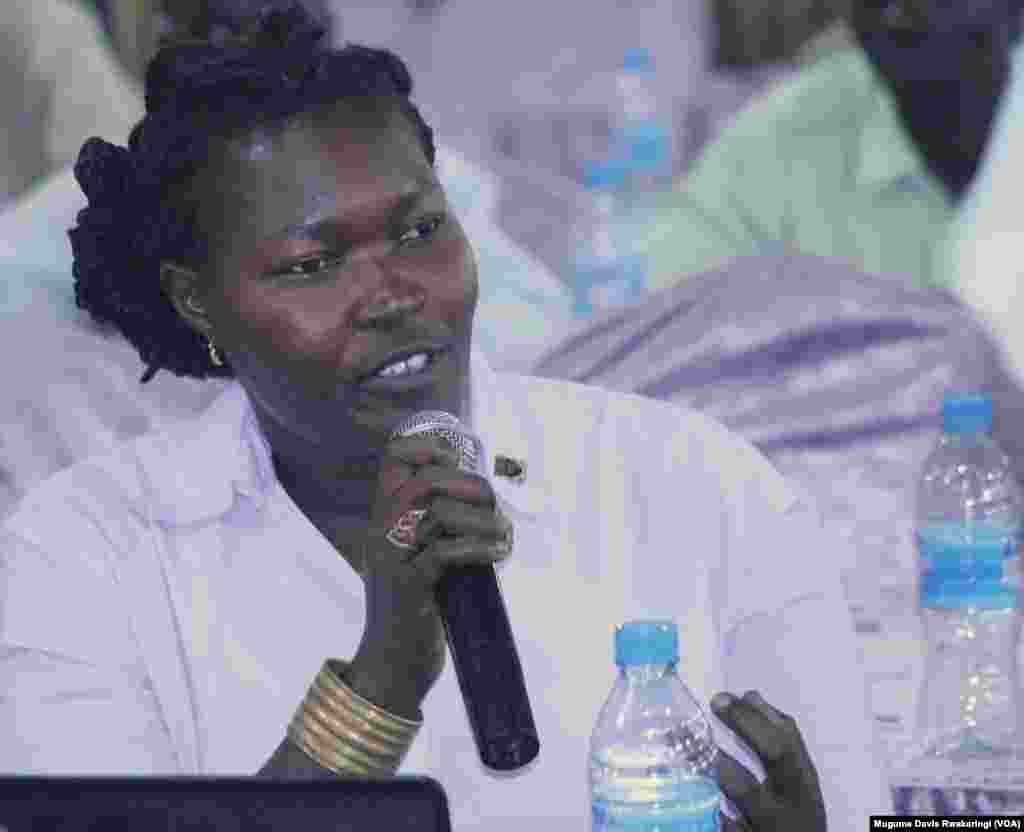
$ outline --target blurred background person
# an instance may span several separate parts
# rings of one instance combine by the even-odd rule
[[[1020,5],[1016,0],[985,0],[980,3],[947,5],[930,0],[854,0],[847,20],[856,45],[826,54],[746,109],[709,145],[677,188],[662,196],[643,243],[650,257],[650,286],[656,289],[744,254],[777,252],[786,248],[844,260],[871,273],[899,273],[920,287],[938,283],[933,255],[956,205],[975,173],[1009,71],[1011,46],[1019,31]]]
[[[125,140],[130,129],[144,112],[132,79],[124,72],[103,42],[101,25],[88,9],[71,0],[7,0],[0,9],[0,69],[6,113],[0,132],[0,205],[4,205],[57,168],[73,162],[83,141],[91,135],[105,132]]]

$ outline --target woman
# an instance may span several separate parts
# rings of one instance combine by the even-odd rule
[[[266,15],[243,43],[185,45],[159,54],[147,73],[147,114],[124,149],[93,139],[83,147],[76,174],[90,202],[71,233],[78,304],[125,333],[148,367],[144,381],[163,368],[184,376],[235,379],[203,416],[69,468],[31,494],[6,524],[0,548],[5,578],[0,620],[0,770],[24,772],[184,772],[314,776],[415,771],[438,777],[448,792],[456,828],[576,828],[587,814],[584,760],[589,732],[612,681],[611,628],[627,618],[669,614],[682,622],[682,674],[705,702],[721,687],[757,688],[803,727],[750,692],[715,711],[755,754],[719,728],[723,789],[752,828],[824,829],[857,828],[887,801],[871,752],[863,686],[830,547],[809,511],[755,451],[695,413],[591,388],[494,373],[471,351],[477,278],[473,253],[433,174],[433,135],[409,99],[411,79],[393,54],[352,46],[338,52],[318,47],[319,30],[298,10]],[[538,762],[513,777],[491,778],[479,767],[432,593],[439,575],[454,563],[498,563],[541,740]],[[526,483],[461,473],[443,442],[388,439],[397,422],[425,408],[451,411],[482,439],[488,474],[504,453],[530,464]],[[374,722],[388,739],[371,750],[366,736],[328,738],[314,728],[316,699],[338,720],[355,715]],[[411,508],[425,508],[412,548],[398,548],[388,533]],[[833,661],[825,670],[812,650],[824,640]]]
[[[179,378],[167,372],[140,386],[139,354],[115,327],[98,328],[86,312],[75,307],[73,284],[68,278],[74,260],[66,231],[87,202],[74,175],[73,163],[86,137],[99,134],[120,144],[145,113],[142,74],[130,90],[132,116],[121,132],[112,134],[98,121],[76,139],[70,164],[0,213],[0,333],[0,351],[29,340],[50,345],[50,349],[34,349],[31,365],[9,362],[0,381],[6,392],[0,400],[0,518],[47,476],[89,455],[105,452],[117,443],[197,413],[222,392],[231,379]],[[435,167],[449,203],[472,242],[482,279],[474,320],[474,347],[481,349],[496,369],[523,369],[568,326],[573,312],[570,292],[547,268],[504,233],[497,224],[497,179],[446,142],[437,142]],[[332,20],[321,16],[323,0],[303,0],[303,4],[330,33]],[[252,5],[253,0],[222,0],[209,6],[212,13],[234,5]],[[218,13],[205,19],[233,25],[245,20]],[[170,12],[190,5],[167,2]],[[104,94],[116,96],[124,91],[116,86]],[[202,33],[214,40],[219,34],[212,29]],[[82,23],[91,24],[88,15],[79,14]],[[336,32],[344,21],[333,21]]]

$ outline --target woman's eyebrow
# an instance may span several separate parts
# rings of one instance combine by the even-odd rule
[[[344,220],[334,217],[327,217],[320,219],[312,218],[296,224],[289,225],[270,235],[271,238],[294,238],[320,241],[344,229],[347,224]],[[397,224],[414,211],[423,200],[441,190],[440,184],[434,179],[417,180],[416,189],[400,195],[392,200],[388,216],[390,222]]]

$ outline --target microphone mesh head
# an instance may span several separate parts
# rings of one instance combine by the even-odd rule
[[[415,414],[404,420],[391,433],[391,439],[414,436],[438,436],[448,443],[458,453],[460,470],[478,474],[482,455],[482,445],[478,439],[466,430],[455,416],[443,411],[424,411]]]

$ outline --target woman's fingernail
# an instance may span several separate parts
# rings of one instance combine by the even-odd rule
[[[713,697],[711,701],[712,708],[716,710],[722,710],[728,708],[733,703],[735,699],[731,694],[724,692],[720,692]]]

